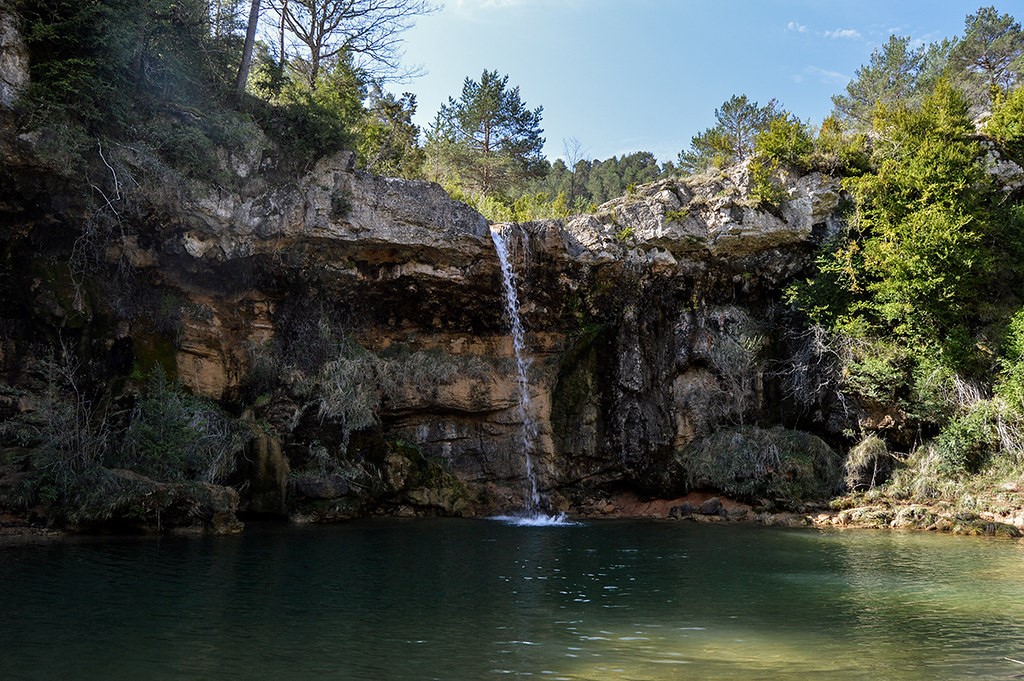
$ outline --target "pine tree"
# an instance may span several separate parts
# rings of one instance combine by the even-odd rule
[[[1009,14],[999,15],[994,7],[981,8],[975,13],[966,17],[964,38],[955,46],[951,54],[952,65],[961,75],[959,84],[968,92],[976,106],[988,108],[1015,86],[1024,74],[1024,34],[1019,23]]]
[[[714,167],[721,167],[746,160],[753,153],[755,136],[767,129],[772,120],[784,115],[774,98],[762,107],[756,102],[750,102],[746,95],[733,96],[714,112],[717,124],[692,138],[690,149],[679,152],[679,168],[692,172],[699,172]]]
[[[542,173],[545,167],[542,151],[544,140],[540,126],[543,108],[528,109],[521,97],[518,87],[508,88],[508,75],[500,76],[498,72],[484,70],[479,82],[466,78],[459,101],[451,98],[441,108],[427,135],[427,150],[429,165],[436,179],[454,182],[482,196],[505,192],[523,180]]]
[[[916,96],[918,78],[924,63],[924,50],[911,48],[911,37],[892,35],[883,47],[872,52],[869,63],[857,69],[855,77],[846,87],[846,95],[833,95],[832,100],[837,116],[860,131],[870,129],[876,106],[880,103],[887,106],[900,102],[907,102]]]

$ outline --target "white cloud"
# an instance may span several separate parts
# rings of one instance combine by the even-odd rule
[[[844,85],[851,80],[850,76],[839,72],[825,69],[814,66],[807,66],[803,68],[803,73],[816,79],[823,84],[837,84]],[[799,76],[794,77],[799,79]]]
[[[785,30],[789,31],[793,31],[801,33],[806,33],[808,29],[806,25],[802,25],[795,21],[789,21]]]
[[[495,9],[501,9],[526,4],[530,1],[528,0],[454,0],[453,5],[458,9],[480,9],[484,10]]]
[[[504,21],[508,15],[518,12],[531,12],[542,15],[555,6],[563,7],[575,11],[587,11],[590,0],[435,0],[443,5],[445,11],[449,11],[457,15],[461,18],[480,23],[487,23],[497,21]]]
[[[843,28],[845,29],[826,30],[823,35],[826,37],[834,39],[857,39],[861,37],[861,33],[857,30],[852,28]]]
[[[510,12],[536,5],[537,0],[441,0],[444,4],[445,11],[450,11],[463,19],[471,22],[484,24],[499,21],[504,21],[504,17]]]

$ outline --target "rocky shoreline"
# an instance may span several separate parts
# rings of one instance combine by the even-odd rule
[[[674,499],[641,499],[632,493],[623,493],[595,499],[568,516],[579,521],[623,520],[689,522],[711,524],[747,524],[773,527],[836,530],[923,531],[965,536],[980,536],[1002,538],[1019,538],[1024,536],[1024,510],[1003,513],[987,510],[976,512],[957,510],[954,504],[942,501],[926,504],[887,500],[858,505],[856,499],[849,497],[833,500],[829,506],[792,511],[772,510],[722,497],[710,492],[694,492]],[[50,528],[14,515],[0,515],[0,544],[59,540],[94,535],[87,532]],[[244,532],[244,523],[233,522],[229,531],[206,532],[201,528],[176,528],[172,533],[180,536],[212,534],[226,536]],[[838,511],[835,506],[850,506]]]
[[[1024,504],[1015,511],[1001,512],[986,510],[975,512],[958,510],[952,502],[937,501],[929,504],[884,500],[868,503],[855,497],[841,497],[819,507],[811,505],[801,511],[775,510],[722,498],[708,491],[668,500],[642,500],[631,494],[622,494],[597,500],[580,512],[579,517],[592,519],[611,518],[663,519],[707,523],[746,523],[772,526],[829,529],[917,530],[960,535],[1016,538],[1024,535]]]

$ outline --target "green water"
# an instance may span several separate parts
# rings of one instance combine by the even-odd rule
[[[0,545],[0,679],[212,679],[480,680],[504,678],[634,680],[900,680],[1008,679],[1024,672],[1024,666],[1004,658],[1024,659],[1024,542],[914,534],[861,532],[825,533],[752,527],[643,522],[597,522],[575,527],[514,527],[483,519],[434,521],[370,521],[330,527],[251,527],[240,537],[209,539],[78,540],[46,545]]]

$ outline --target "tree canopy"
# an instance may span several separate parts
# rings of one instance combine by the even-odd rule
[[[691,140],[690,149],[681,151],[678,158],[679,167],[690,172],[699,172],[714,167],[721,167],[746,160],[752,154],[755,136],[767,129],[772,120],[784,115],[774,98],[763,107],[749,100],[746,95],[734,95],[715,111],[716,125],[694,136]]]
[[[427,0],[271,0],[281,22],[282,42],[285,33],[289,34],[292,44],[298,52],[299,66],[310,87],[316,89],[318,76],[323,66],[342,55],[348,55],[356,69],[379,78],[396,73],[400,68],[401,47],[401,34],[410,27],[415,18],[432,12],[436,8]]]
[[[876,105],[890,106],[898,102],[910,101],[917,96],[918,81],[924,62],[924,49],[912,47],[910,36],[891,35],[885,45],[872,51],[868,64],[858,68],[853,79],[846,87],[846,95],[834,95],[832,99],[837,115],[859,128],[866,129],[871,127]]]
[[[832,246],[819,263],[820,274],[802,294],[804,303],[818,321],[846,328],[872,329],[906,338],[921,346],[939,348],[951,364],[961,364],[974,353],[970,339],[990,312],[994,292],[1014,278],[1006,264],[1019,256],[1020,239],[1012,234],[1019,228],[984,168],[984,155],[969,114],[970,101],[945,78],[917,106],[901,103],[879,107],[874,123],[875,141],[871,171],[845,182],[855,199],[856,211],[844,240]]]
[[[542,172],[544,138],[540,126],[543,108],[528,109],[520,95],[519,86],[508,87],[508,75],[501,76],[498,71],[484,70],[479,81],[466,77],[459,100],[451,98],[441,108],[427,134],[427,153],[434,176],[439,179],[455,180],[471,191],[483,196],[508,190],[519,181]]]
[[[1009,14],[1000,15],[993,6],[981,8],[973,14],[966,17],[964,37],[954,47],[950,56],[951,64],[960,76],[959,81],[966,92],[989,108],[1001,97],[1006,95],[1024,75],[1024,34],[1019,23]]]

